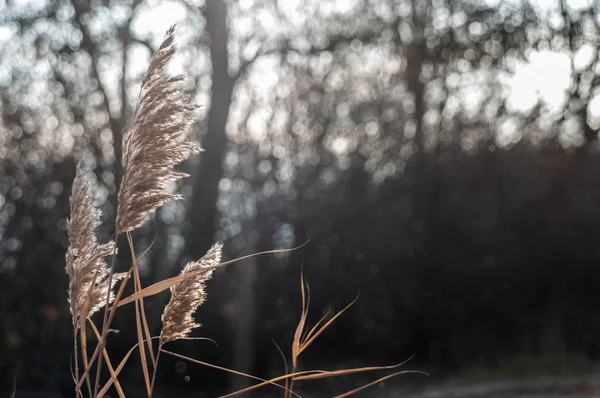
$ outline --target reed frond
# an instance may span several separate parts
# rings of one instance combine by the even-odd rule
[[[85,316],[89,317],[102,308],[106,303],[106,293],[108,288],[110,269],[105,261],[106,256],[115,254],[116,249],[113,241],[103,244],[99,244],[96,237],[95,229],[98,225],[102,212],[94,207],[89,180],[78,165],[73,183],[72,194],[70,201],[70,217],[67,222],[67,230],[69,245],[66,255],[66,271],[69,277],[68,298],[75,330],[79,327],[79,318],[86,300],[89,294],[89,308]],[[113,275],[110,288],[111,292],[115,284],[126,275],[118,273]],[[114,293],[110,294],[110,301],[114,300]]]
[[[188,174],[174,170],[174,166],[184,161],[192,154],[201,151],[196,143],[187,141],[187,134],[194,120],[187,115],[197,109],[197,105],[189,104],[189,96],[182,87],[183,75],[171,76],[164,70],[176,51],[173,26],[167,32],[164,40],[153,56],[141,86],[140,100],[136,109],[132,129],[123,138],[122,154],[123,176],[118,196],[118,206],[116,224],[116,234],[132,231],[142,225],[148,218],[149,214],[164,203],[181,198],[178,194],[170,193],[167,188],[168,183],[188,176]]]
[[[191,331],[201,325],[195,322],[193,316],[197,308],[206,301],[205,282],[211,278],[215,267],[220,264],[222,252],[222,244],[217,242],[201,259],[187,264],[182,271],[182,276],[194,271],[195,275],[184,279],[170,288],[171,292],[171,296],[170,300],[166,306],[162,315],[161,345],[167,342],[187,337]]]

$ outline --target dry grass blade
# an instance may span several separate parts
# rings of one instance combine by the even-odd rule
[[[300,354],[311,345],[318,336],[325,330],[340,316],[352,306],[357,301],[359,296],[357,294],[357,297],[343,309],[337,313],[328,321],[324,324],[313,334],[313,332],[318,324],[319,325],[325,318],[322,318],[315,326],[307,336],[305,341],[302,344],[298,352],[298,356]]]
[[[197,105],[189,104],[189,98],[181,84],[183,76],[169,76],[164,69],[176,52],[173,26],[167,32],[164,40],[153,56],[145,76],[142,81],[141,97],[136,110],[131,131],[124,136],[122,157],[123,177],[118,195],[118,205],[116,227],[117,234],[134,230],[143,224],[148,219],[148,215],[164,203],[181,198],[180,195],[168,193],[167,184],[187,176],[187,174],[175,171],[174,167],[188,158],[191,154],[199,152],[200,148],[194,143],[186,141],[188,132],[194,121],[186,115],[197,109]]]
[[[360,387],[342,394],[336,396],[333,398],[344,398],[354,394],[374,385],[378,384],[386,380],[402,374],[415,373],[423,374],[428,376],[429,374],[420,371],[412,370],[405,370],[388,375],[380,378],[372,382]]]
[[[262,381],[261,386],[266,385],[272,385],[285,390],[285,387],[277,383],[273,380],[267,380],[248,374],[231,369],[212,364],[202,361],[198,360],[179,354],[163,349],[162,352],[163,352],[181,359],[187,360],[195,363],[234,374],[241,376],[250,378],[256,380]],[[238,394],[239,392],[229,394],[222,397],[228,397],[233,396]],[[299,395],[290,391],[294,395],[300,398]],[[247,388],[243,391],[249,391]],[[285,377],[281,377],[280,380]]]
[[[308,286],[305,281],[302,272],[301,274],[301,286],[302,304],[302,308],[301,317],[298,323],[294,336],[292,347],[292,363],[294,370],[297,366],[297,359],[300,353],[302,345],[302,336],[304,332],[304,328],[306,323],[310,302],[310,291],[308,290]],[[305,288],[305,283],[306,285],[306,291]]]
[[[232,393],[221,396],[221,398],[228,398],[240,395],[253,390],[269,385],[271,385],[276,382],[284,380],[288,380],[295,377],[317,373],[321,371],[301,371],[298,372],[287,374],[272,378],[273,379],[266,380],[260,383]],[[293,395],[298,396],[298,394],[289,389],[286,391]]]
[[[308,315],[308,312],[310,304],[310,289],[304,278],[302,270],[301,272],[301,285],[302,307],[301,316],[295,331],[294,338],[292,344],[292,351],[291,355],[292,359],[292,375],[296,372],[298,364],[298,358],[300,354],[303,340],[302,336],[303,336]],[[289,387],[293,392],[294,382],[294,376],[291,376],[289,380]]]
[[[231,260],[226,261],[214,266],[195,271],[191,271],[185,274],[181,274],[158,282],[147,287],[131,295],[124,299],[117,301],[119,302],[112,306],[117,308],[130,303],[141,298],[152,296],[161,292],[188,278],[191,278],[203,273],[213,270],[217,268],[247,259],[253,257],[266,254],[282,253],[286,253],[299,248],[303,246],[291,249],[281,249],[265,251],[244,256]]]
[[[326,320],[330,317],[331,313],[331,308],[328,308],[327,312],[322,316],[322,317],[310,330],[306,329],[306,333],[302,336],[302,341],[306,341],[310,339],[313,335]]]
[[[376,371],[380,370],[393,369],[403,365],[411,359],[392,366],[384,366],[364,367],[329,371],[321,370],[316,370],[305,372],[296,372],[299,357],[303,351],[307,349],[316,339],[321,334],[338,318],[358,301],[359,295],[350,303],[327,321],[325,321],[330,314],[329,310],[309,331],[305,330],[310,302],[310,289],[301,271],[302,313],[295,332],[292,347],[292,363],[293,365],[292,374],[286,376],[290,379],[289,389],[293,390],[293,381],[314,380],[362,372]],[[405,373],[423,373],[418,371],[403,371],[393,375]],[[364,388],[359,388],[346,394],[351,394]],[[381,381],[392,376],[387,376],[379,380]],[[259,386],[252,386],[255,388]]]
[[[404,365],[406,361],[398,364],[386,366],[380,366],[364,367],[347,369],[331,370],[313,370],[314,374],[300,376],[295,379],[298,380],[314,380],[332,377],[347,375],[357,373],[384,370],[394,369]]]
[[[105,348],[103,348],[103,355],[106,361],[111,377],[114,381],[115,387],[120,398],[125,398],[125,395],[121,386],[118,379],[107,352]],[[92,328],[98,340],[102,337],[97,328],[91,318],[89,321]]]

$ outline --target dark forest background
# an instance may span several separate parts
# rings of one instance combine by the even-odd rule
[[[287,351],[300,315],[300,267],[311,285],[313,322],[329,307],[339,311],[361,291],[359,301],[311,347],[303,361],[304,368],[390,364],[415,356],[408,366],[430,372],[425,384],[475,369],[491,369],[511,377],[524,364],[543,375],[557,367],[585,371],[600,358],[600,162],[597,131],[600,126],[600,8],[594,1],[458,0],[254,1],[0,0],[0,394],[12,390],[70,395],[72,336],[64,267],[69,196],[77,162],[95,174],[97,204],[105,211],[105,224],[98,232],[104,240],[113,233],[122,134],[129,128],[143,72],[169,24],[176,23],[180,51],[172,71],[186,73],[189,92],[202,107],[193,134],[205,151],[181,167],[192,175],[176,187],[186,199],[161,208],[151,222],[134,234],[138,250],[155,243],[141,270],[144,285],[178,273],[187,260],[199,257],[217,240],[224,241],[226,259],[259,251],[308,244],[288,254],[257,257],[219,271],[208,285],[208,301],[196,314],[204,326],[196,334],[217,339],[219,347],[200,341],[174,343],[171,350],[263,377],[284,372],[273,338]],[[158,391],[216,393],[244,386],[245,380],[166,357],[159,368]],[[121,332],[109,340],[109,350],[120,357],[137,339],[126,308],[113,326]],[[150,324],[157,334],[166,294],[148,300]],[[134,357],[121,379],[124,385],[142,387],[141,371]],[[353,388],[357,379],[343,379],[315,385]],[[537,61],[536,81],[517,77]],[[402,386],[417,379],[401,376],[386,385]],[[562,65],[562,80],[547,72]]]

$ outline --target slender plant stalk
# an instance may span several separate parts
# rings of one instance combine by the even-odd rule
[[[146,384],[147,394],[150,395],[150,380],[147,362],[147,358],[143,342],[144,340],[142,328],[142,318],[145,313],[143,307],[143,298],[135,301],[137,335],[139,344],[139,350],[141,362],[145,384]],[[131,235],[128,231],[127,233],[126,233],[130,250],[133,265],[134,283],[134,291],[137,292],[141,289],[139,274],[138,263],[136,259],[135,252]],[[150,350],[152,348],[151,341],[148,341]]]
[[[106,359],[106,363],[108,368],[111,375],[111,379],[114,383],[118,394],[120,398],[125,398],[124,392],[117,378],[117,375],[112,365],[110,358],[106,349],[103,349],[103,355]],[[100,334],[97,328],[92,320],[90,318],[89,322],[95,334],[98,339],[100,338]],[[102,392],[98,394],[102,397]]]
[[[90,368],[90,362],[88,361],[87,348],[87,335],[85,326],[85,322],[83,322],[83,326],[80,325],[79,331],[81,343],[81,351],[83,364],[86,370]],[[84,372],[83,378],[84,378],[88,388],[88,393],[91,394],[93,393],[93,390],[90,377],[89,376],[89,372]],[[91,294],[91,288],[90,291]],[[92,362],[93,364],[93,359]]]
[[[153,348],[151,337],[152,337],[147,322],[145,310],[144,300],[145,299],[141,298],[137,301],[140,303],[140,307],[141,323],[143,326],[149,353],[151,358],[153,367],[157,366]],[[140,275],[138,266],[140,259],[136,258],[135,253],[132,236],[130,232],[127,232],[127,236],[131,254],[132,261],[135,265],[133,275],[134,273],[134,283],[137,285],[135,289],[136,292],[140,291],[142,288]]]
[[[277,344],[275,340],[273,340],[274,343],[277,349],[283,360],[284,365],[284,369],[286,376],[288,373],[288,366],[287,359],[283,351],[279,345]],[[288,398],[289,381],[289,379],[285,379],[285,388],[286,390],[284,394],[284,398]],[[290,388],[289,393],[293,392]]]
[[[101,337],[96,350],[99,354],[105,348],[107,335],[110,325],[108,322],[108,315],[110,299],[112,288],[112,281],[115,267],[116,253],[112,257],[110,270],[109,271],[109,278],[108,287],[106,295],[106,304],[104,308],[103,320]],[[95,382],[94,383],[93,397],[97,397],[102,369],[103,355],[99,355],[98,359]],[[119,235],[117,231],[115,238],[115,242],[118,242]]]
[[[151,383],[150,392],[149,397],[152,398],[156,377],[159,360],[163,345],[164,344],[159,343],[158,350],[156,356],[156,365],[154,368]]]
[[[74,339],[73,343],[74,347],[75,373],[74,371],[75,378],[75,382],[76,386],[80,383],[79,382],[79,377],[80,377],[79,373],[78,354],[77,335],[77,331],[75,329],[74,334]],[[79,388],[76,387],[76,393],[76,397],[78,397],[82,395],[79,389]]]
[[[297,367],[295,366],[292,367],[292,373],[291,371],[292,376],[289,379],[289,390],[292,391],[293,391],[294,385],[294,373],[295,375],[297,371]],[[288,394],[286,390],[286,395]]]

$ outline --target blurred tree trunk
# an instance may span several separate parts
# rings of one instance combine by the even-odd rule
[[[204,11],[204,15],[207,22],[207,32],[210,39],[210,48],[212,71],[211,105],[208,117],[206,134],[202,140],[202,146],[205,151],[200,156],[199,170],[192,173],[198,175],[193,185],[193,193],[189,215],[189,220],[191,227],[186,236],[186,255],[197,259],[212,245],[216,228],[217,214],[216,204],[219,194],[218,184],[223,174],[223,160],[227,141],[225,129],[235,82],[235,77],[229,74],[229,67],[227,47],[228,39],[227,16],[227,6],[223,0],[208,0]]]
[[[257,267],[259,261],[266,262],[265,258],[260,259],[253,257],[244,261],[244,265],[237,269],[236,294],[238,299],[235,318],[230,321],[234,326],[235,334],[233,364],[233,369],[246,373],[253,374],[255,370],[256,358],[255,342],[256,328],[256,311],[257,307],[256,300]],[[250,252],[257,252],[257,243],[252,239],[251,234],[257,227],[256,217],[253,213],[247,216],[243,230],[251,233],[246,233],[247,247]],[[231,382],[234,392],[248,387],[251,383],[250,379],[232,375]],[[258,199],[254,196],[248,196],[245,208],[252,207],[256,209]]]
[[[217,202],[219,195],[219,182],[223,175],[223,159],[226,151],[227,139],[225,130],[236,79],[240,74],[230,74],[229,69],[228,46],[227,5],[224,0],[208,0],[204,12],[207,32],[210,42],[211,66],[211,102],[208,117],[206,135],[202,138],[201,145],[205,151],[200,155],[199,169],[191,172],[197,176],[193,184],[193,192],[188,219],[191,227],[186,234],[186,251],[182,254],[196,260],[213,244],[218,220]],[[253,349],[254,312],[255,304],[254,299],[255,259],[250,264],[246,263],[240,270],[237,294],[238,303],[243,306],[242,312],[235,322],[235,329],[233,368],[248,372],[254,360]],[[247,384],[240,384],[240,378],[236,377],[231,381],[235,388],[243,388]]]
[[[415,216],[413,222],[413,229],[421,236],[420,243],[420,249],[435,250],[431,245],[436,243],[432,234],[435,221],[435,213],[438,205],[437,198],[437,177],[436,173],[437,161],[433,164],[429,163],[426,151],[426,138],[423,127],[423,118],[426,111],[425,92],[425,82],[422,78],[423,65],[433,59],[427,45],[425,35],[425,29],[427,22],[427,10],[413,1],[412,12],[413,16],[411,21],[413,32],[412,42],[406,46],[406,57],[407,65],[405,73],[405,79],[408,87],[414,98],[414,109],[413,116],[416,127],[414,142],[416,151],[412,169],[415,187],[413,194],[413,202],[415,206]]]

